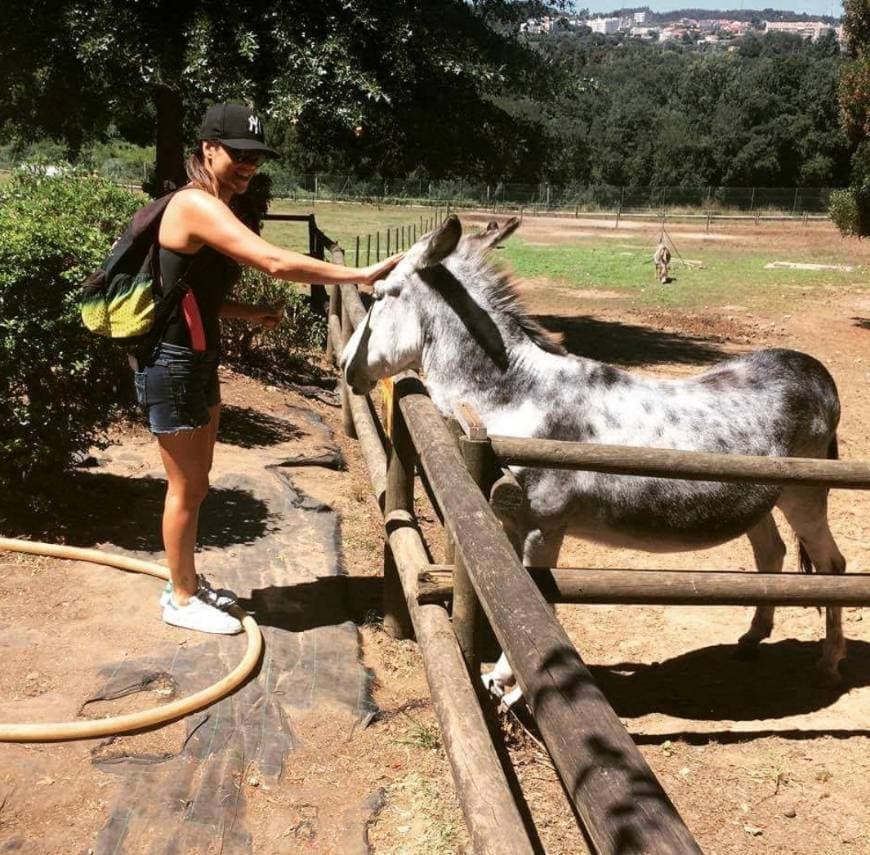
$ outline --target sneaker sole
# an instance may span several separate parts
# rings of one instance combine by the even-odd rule
[[[226,624],[224,628],[205,628],[197,626],[191,626],[181,621],[173,620],[173,613],[165,609],[162,618],[165,624],[192,631],[203,632],[209,634],[234,635],[241,633],[243,629],[242,624],[234,619],[234,624]]]

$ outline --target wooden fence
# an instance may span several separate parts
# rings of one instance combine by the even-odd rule
[[[826,484],[839,487],[870,489],[870,467],[867,463],[741,457],[489,436],[472,411],[459,409],[453,431],[433,406],[418,375],[408,371],[393,380],[383,427],[370,398],[352,395],[341,380],[344,429],[358,440],[385,523],[384,626],[396,637],[416,635],[470,836],[476,852],[523,853],[542,850],[531,817],[503,747],[493,744],[492,706],[481,698],[480,647],[489,627],[507,655],[588,842],[596,852],[692,853],[701,850],[549,608],[548,602],[599,603],[846,605],[870,605],[870,575],[808,577],[793,573],[774,576],[674,571],[524,568],[505,535],[492,507],[524,501],[506,464],[708,480]],[[448,539],[448,565],[434,565],[413,513],[414,484],[419,469],[443,520]],[[329,353],[339,354],[366,312],[354,285],[332,288],[329,309]],[[344,251],[333,246],[333,261],[343,263]]]

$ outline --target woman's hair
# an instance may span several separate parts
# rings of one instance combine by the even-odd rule
[[[196,148],[187,159],[185,163],[185,170],[190,183],[194,186],[214,196],[218,196],[218,184],[213,174],[208,168],[205,163],[202,147],[202,142],[199,142]]]
[[[219,198],[218,183],[214,175],[206,165],[202,148],[202,141],[190,155],[185,162],[185,170],[191,185]],[[257,234],[261,232],[260,214],[265,212],[265,208],[261,213],[248,193],[233,196],[228,206],[241,221]]]

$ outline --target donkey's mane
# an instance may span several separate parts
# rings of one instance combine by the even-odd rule
[[[517,290],[517,280],[511,272],[487,262],[482,253],[469,249],[465,256],[478,268],[481,275],[478,278],[493,310],[501,313],[513,320],[534,344],[547,352],[559,355],[566,355],[567,351],[551,333],[530,317]]]

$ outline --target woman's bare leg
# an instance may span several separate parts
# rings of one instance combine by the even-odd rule
[[[178,605],[185,605],[189,597],[195,593],[198,585],[194,554],[197,537],[199,508],[207,495],[219,414],[219,405],[210,409],[211,417],[209,424],[195,430],[157,436],[168,482],[162,524],[164,546],[173,586],[174,599]]]

